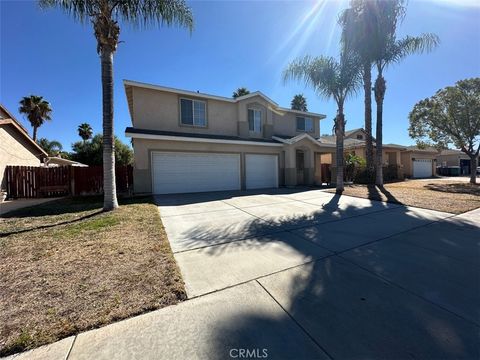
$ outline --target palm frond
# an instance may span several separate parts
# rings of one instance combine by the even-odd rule
[[[384,58],[384,66],[387,66],[391,64],[396,63],[408,56],[414,54],[419,54],[432,51],[433,49],[437,47],[440,42],[439,38],[436,34],[428,33],[417,36],[407,36],[399,40],[389,43],[386,50]]]
[[[187,28],[192,32],[194,25],[193,14],[191,8],[186,4],[185,0],[40,0],[40,7],[45,8],[58,7],[78,21],[85,22],[91,19],[91,17],[101,14],[105,16],[111,17],[117,21],[122,21],[136,27],[148,27],[154,25],[176,25]]]

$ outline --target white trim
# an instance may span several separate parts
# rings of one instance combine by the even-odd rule
[[[283,144],[271,143],[266,143],[253,141],[243,140],[229,140],[219,139],[199,138],[176,136],[165,135],[145,134],[140,134],[125,132],[125,136],[128,137],[144,139],[165,140],[175,141],[192,142],[212,143],[231,144],[247,145],[268,146],[278,146],[283,147]]]
[[[319,120],[325,119],[326,117],[326,115],[318,113],[309,112],[305,112],[297,110],[290,109],[281,107],[278,107],[278,111],[279,110],[292,113],[314,117],[319,117]]]
[[[337,146],[334,144],[328,144],[322,143],[317,140],[307,133],[303,133],[301,134],[289,139],[284,139],[276,136],[272,136],[272,139],[282,142],[282,143],[291,145],[305,138],[307,138],[319,146],[335,148]]]
[[[279,107],[279,105],[261,92],[257,91],[234,99],[226,97],[197,92],[168,87],[145,83],[129,80],[124,79],[123,82],[125,87],[128,86],[132,86],[154,90],[157,90],[167,92],[174,93],[187,96],[198,97],[215,100],[223,101],[231,103],[235,103],[252,97],[259,96],[263,98],[268,102],[272,104],[276,107],[276,110],[281,111],[293,113],[306,115],[319,118],[319,120],[326,118],[326,115],[317,113],[294,110],[282,107]]]

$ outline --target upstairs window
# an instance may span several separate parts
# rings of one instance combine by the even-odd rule
[[[298,117],[296,118],[297,126],[297,131],[308,132],[313,132],[313,121],[311,118],[305,117]]]
[[[357,134],[356,138],[358,139],[356,140],[363,140],[363,136],[361,134]]]
[[[186,125],[202,127],[206,127],[206,102],[197,100],[183,99],[180,100],[181,112],[181,124]]]
[[[248,109],[248,115],[249,131],[259,133],[261,132],[261,112],[260,110],[252,109]]]

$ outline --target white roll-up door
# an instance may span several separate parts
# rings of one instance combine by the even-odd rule
[[[271,188],[278,187],[278,156],[274,155],[252,154],[247,154],[245,157],[246,189]]]
[[[432,160],[430,159],[415,159],[413,162],[413,177],[416,178],[424,178],[431,177],[432,175]]]
[[[152,152],[152,183],[153,193],[160,194],[215,191],[228,190],[238,190],[241,188],[240,177],[240,154],[203,153]]]

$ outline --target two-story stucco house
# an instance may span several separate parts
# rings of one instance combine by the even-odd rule
[[[132,123],[126,130],[126,136],[133,138],[134,158],[134,187],[136,193],[153,193],[157,194],[264,188],[310,184],[321,178],[321,154],[334,153],[335,144],[323,144],[318,140],[320,132],[320,122],[326,115],[283,108],[259,91],[235,99],[182,90],[125,80],[124,84]]]

